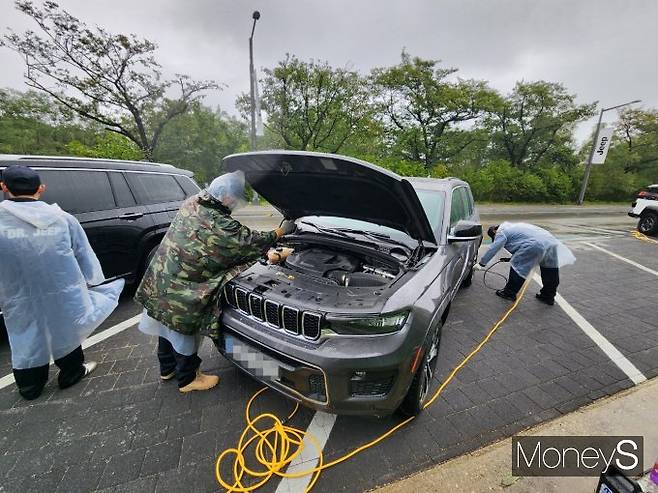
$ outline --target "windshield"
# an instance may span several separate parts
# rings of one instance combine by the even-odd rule
[[[416,190],[417,196],[418,196],[433,231],[436,232],[440,230],[444,212],[444,193],[439,191],[423,190]]]
[[[415,242],[411,237],[404,232],[396,229],[364,221],[344,217],[326,216],[307,216],[300,219],[323,228],[335,228],[356,230],[360,230],[388,236],[394,240],[401,241],[406,243]],[[444,192],[424,190],[416,190],[417,194],[431,226],[434,231],[438,231],[442,222],[444,207]]]

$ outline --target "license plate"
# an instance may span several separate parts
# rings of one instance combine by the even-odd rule
[[[280,363],[276,360],[229,334],[224,334],[224,350],[226,354],[244,368],[249,370],[257,376],[273,380],[278,380],[280,373]]]

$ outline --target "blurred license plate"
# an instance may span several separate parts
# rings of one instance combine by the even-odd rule
[[[244,368],[249,370],[257,376],[268,379],[277,380],[279,377],[280,364],[276,359],[264,354],[251,346],[236,338],[229,334],[224,334],[224,350],[226,354]]]

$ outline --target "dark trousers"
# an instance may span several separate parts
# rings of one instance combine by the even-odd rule
[[[519,291],[525,282],[525,278],[521,277],[514,269],[514,268],[510,266],[508,280],[503,290],[505,293],[516,296]]]
[[[160,365],[160,375],[165,376],[175,372],[179,388],[186,386],[196,378],[196,374],[202,360],[195,354],[188,356],[177,353],[169,341],[162,337],[158,337],[158,357]]]
[[[24,369],[12,369],[19,392],[26,400],[33,400],[40,396],[48,380],[49,368],[49,364],[37,367]],[[55,364],[59,369],[58,382],[60,389],[65,389],[79,382],[85,376],[84,359],[84,354],[80,345],[75,350],[63,357],[55,360]]]
[[[559,268],[554,268],[540,267],[542,283],[543,287],[540,291],[539,296],[546,299],[553,300],[556,294],[559,283]]]

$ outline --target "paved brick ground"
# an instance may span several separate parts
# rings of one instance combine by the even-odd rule
[[[86,492],[217,491],[212,472],[214,458],[222,450],[233,445],[242,431],[244,406],[258,385],[229,366],[207,342],[203,347],[204,369],[221,375],[220,387],[211,392],[181,396],[173,382],[159,382],[152,338],[130,329],[87,350],[87,358],[101,362],[91,379],[63,392],[51,382],[42,398],[30,403],[21,400],[13,387],[0,391],[0,491]],[[315,491],[362,491],[442,461],[561,414],[633,385],[558,307],[547,307],[532,299],[536,290],[533,285],[517,312],[447,390],[437,403],[409,426],[379,446],[323,474]],[[653,276],[582,245],[577,245],[578,264],[563,271],[562,295],[649,377],[658,374],[658,337],[655,325],[658,297]],[[483,287],[478,276],[471,288],[460,293],[443,333],[437,381],[441,380],[487,331],[508,305]],[[338,418],[324,452],[329,460],[388,429],[397,419]],[[601,245],[655,269],[657,247],[630,239],[612,239]],[[274,410],[283,416],[290,405],[274,394],[266,394],[255,411]],[[305,429],[313,413],[302,409],[294,423]],[[7,366],[7,350],[0,352],[0,364]],[[135,312],[135,307],[123,307],[122,317]]]

